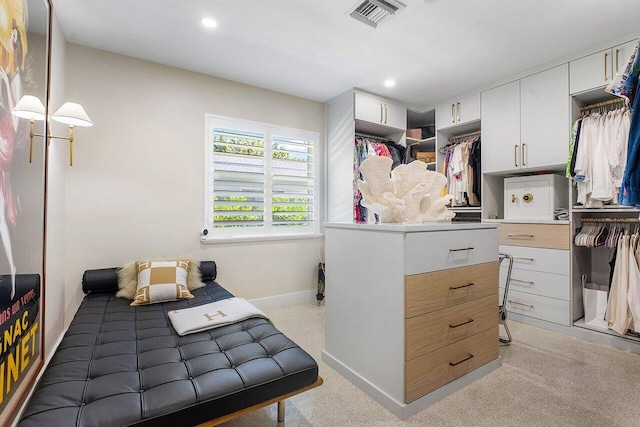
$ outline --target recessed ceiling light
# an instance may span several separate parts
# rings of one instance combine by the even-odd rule
[[[201,24],[206,28],[207,28],[211,29],[216,27],[217,26],[217,22],[212,18],[206,17],[201,19]]]
[[[384,81],[384,85],[387,87],[394,87],[396,84],[395,80],[391,79],[388,79]]]

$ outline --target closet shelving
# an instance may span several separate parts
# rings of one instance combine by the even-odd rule
[[[608,286],[610,277],[610,262],[615,250],[601,246],[591,247],[577,246],[573,241],[577,233],[573,233],[572,238],[573,257],[572,264],[572,289],[573,293],[572,304],[573,326],[625,340],[634,343],[640,343],[640,336],[631,332],[622,335],[610,329],[586,324],[584,317],[582,289],[582,282],[581,278],[584,273],[587,277],[587,282],[596,283]],[[623,210],[599,210],[591,209],[578,212],[574,211],[573,217],[575,230],[581,225],[592,224],[605,224],[609,226],[616,224],[623,225],[632,232],[635,226],[640,226],[640,220],[638,216],[638,211],[631,211],[635,216],[628,216],[629,212],[623,212]]]

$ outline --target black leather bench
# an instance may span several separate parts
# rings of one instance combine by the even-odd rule
[[[233,296],[216,282],[216,262],[206,261],[201,264],[201,270],[206,286],[193,291],[194,299],[133,307],[129,306],[130,301],[115,297],[117,286],[117,269],[87,270],[83,277],[83,291],[87,294],[38,384],[19,422],[19,427],[40,426],[191,426],[200,424],[215,425],[251,410],[277,402],[279,418],[284,415],[284,398],[322,384],[315,360],[265,319],[254,318],[230,325],[181,337],[173,330],[167,316],[167,311],[205,304]]]

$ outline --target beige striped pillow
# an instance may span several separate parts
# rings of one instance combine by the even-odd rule
[[[137,276],[137,290],[131,306],[146,305],[155,303],[194,298],[187,287],[187,279],[190,261],[180,260],[174,261],[140,261],[136,262]]]

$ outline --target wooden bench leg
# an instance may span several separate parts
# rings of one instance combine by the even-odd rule
[[[282,400],[277,402],[277,420],[279,424],[284,423],[285,419],[285,400]]]

